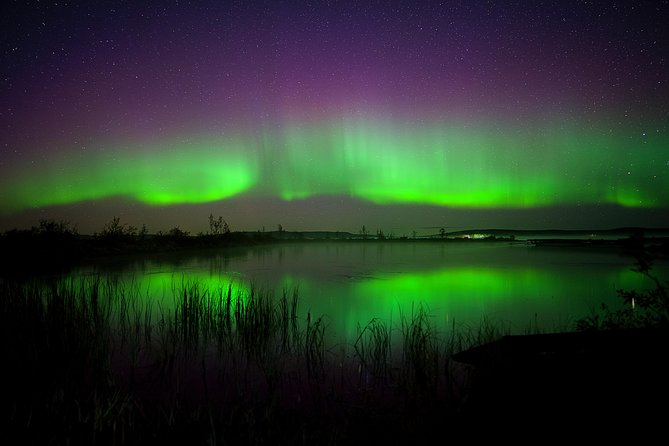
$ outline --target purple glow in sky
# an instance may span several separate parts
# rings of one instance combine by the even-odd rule
[[[208,214],[223,215],[235,230],[267,228],[357,230],[364,224],[402,234],[425,227],[565,227],[664,226],[669,216],[669,137],[668,2],[595,2],[571,0],[538,2],[437,1],[301,2],[277,1],[129,2],[11,2],[3,6],[0,98],[0,230],[30,225],[40,218],[60,218],[77,223],[82,233],[98,230],[116,214],[131,224],[157,230],[179,225],[195,232],[205,229]]]

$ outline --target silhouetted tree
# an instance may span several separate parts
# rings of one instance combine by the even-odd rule
[[[110,238],[130,237],[137,235],[137,228],[133,226],[125,224],[120,224],[120,217],[113,217],[112,221],[104,225],[102,230],[98,235],[99,237]]]
[[[175,226],[175,227],[171,229],[167,232],[167,236],[174,238],[184,238],[190,235],[189,231],[182,230],[179,226]]]
[[[440,236],[442,239],[445,238],[446,234],[446,232],[445,228],[441,227],[443,228],[440,228],[439,232]]]
[[[213,215],[214,214],[210,214],[209,219],[210,234],[215,236],[229,234],[230,230],[228,223],[220,216],[215,219]]]
[[[360,231],[360,235],[361,235],[363,240],[367,239],[368,235],[369,235],[369,231],[367,229],[365,225],[363,225]]]
[[[69,222],[61,220],[40,219],[39,223],[39,227],[35,228],[33,226],[33,232],[45,236],[56,236],[60,237],[67,236],[74,236],[78,234],[76,227],[71,226]]]

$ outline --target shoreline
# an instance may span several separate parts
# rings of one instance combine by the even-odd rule
[[[513,235],[458,236],[408,238],[404,237],[364,237],[342,232],[327,231],[295,232],[233,232],[222,235],[174,235],[158,234],[110,236],[79,235],[74,233],[42,233],[34,231],[9,231],[0,236],[0,250],[4,255],[0,257],[0,266],[14,270],[26,267],[44,267],[51,263],[60,265],[73,264],[114,256],[158,255],[168,253],[187,253],[243,247],[280,245],[285,244],[361,243],[378,244],[384,243],[393,244],[418,243],[423,244],[463,244],[500,243],[523,244],[539,248],[592,249],[613,249],[633,255],[641,250],[660,256],[669,256],[669,236],[606,238],[572,238],[565,236],[521,239]]]

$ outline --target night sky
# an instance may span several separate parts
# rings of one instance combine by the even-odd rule
[[[30,1],[3,2],[1,13],[0,142],[0,230],[34,225],[42,218],[64,219],[76,224],[81,233],[93,233],[117,215],[123,222],[157,231],[177,226],[193,232],[206,231],[208,214],[222,215],[234,230],[277,229],[358,231],[362,225],[400,234],[435,232],[433,228],[608,228],[620,226],[666,226],[669,221],[669,2],[574,1],[420,1],[302,2],[270,1],[143,2],[139,1],[60,2]]]

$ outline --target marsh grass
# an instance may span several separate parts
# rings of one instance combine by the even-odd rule
[[[453,325],[451,333],[438,333],[429,309],[421,304],[400,315],[398,325],[376,317],[360,328],[353,344],[329,345],[327,317],[307,314],[301,318],[298,289],[285,290],[278,298],[256,287],[246,292],[236,291],[232,284],[209,289],[194,282],[180,281],[173,286],[174,306],[168,310],[146,298],[136,285],[92,277],[43,283],[0,280],[1,346],[9,387],[2,404],[2,418],[9,426],[3,432],[19,431],[28,443],[119,443],[186,439],[194,443],[274,443],[343,442],[354,438],[368,421],[380,425],[384,419],[403,420],[397,428],[418,425],[428,409],[433,416],[456,410],[448,398],[448,363],[451,353],[490,340],[500,333],[493,323],[481,324],[477,332]]]
[[[366,386],[372,384],[387,384],[392,364],[391,337],[391,331],[387,324],[382,320],[378,318],[374,318],[364,327],[358,326],[358,335],[353,345],[355,354],[359,361],[358,372],[359,370],[359,386]]]

